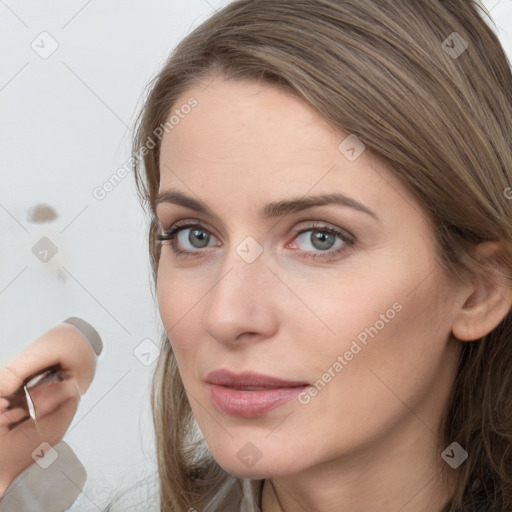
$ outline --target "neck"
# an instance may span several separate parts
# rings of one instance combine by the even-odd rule
[[[365,452],[324,463],[300,473],[266,480],[263,487],[262,504],[262,512],[290,512],[300,510],[307,510],[313,512],[366,512],[374,510],[381,512],[441,512],[453,495],[455,490],[456,471],[451,469],[449,473],[445,468],[446,462],[439,456],[443,449],[436,445],[436,436],[426,427],[421,433],[404,438],[404,430],[395,431],[394,441],[389,440],[368,446]]]

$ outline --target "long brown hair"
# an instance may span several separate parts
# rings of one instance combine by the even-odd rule
[[[174,126],[168,121],[178,97],[194,85],[211,81],[218,76],[266,81],[301,98],[336,127],[359,138],[371,151],[383,158],[414,195],[423,211],[434,220],[440,264],[455,281],[482,271],[471,250],[483,240],[512,241],[512,151],[512,79],[510,65],[498,39],[484,19],[483,8],[474,0],[293,0],[237,0],[216,13],[181,42],[151,84],[139,119],[134,150],[144,158],[135,159],[134,171],[140,200],[151,216],[148,239],[154,286],[160,253],[156,239],[159,229],[155,213],[155,200],[160,182],[159,152],[162,135]],[[446,446],[456,440],[470,455],[458,471],[456,492],[446,511],[454,512],[477,503],[477,497],[485,494],[488,505],[499,512],[512,507],[512,318],[510,313],[491,333],[473,342],[461,342],[460,361],[448,409],[439,434]],[[227,500],[217,507],[229,489],[241,489],[244,482],[227,474],[213,459],[200,438],[167,334],[163,333],[161,354],[154,374],[152,400],[159,468],[161,511],[176,512],[198,507],[212,499],[209,510],[227,510]],[[512,266],[512,253],[504,251],[499,262],[509,271]]]

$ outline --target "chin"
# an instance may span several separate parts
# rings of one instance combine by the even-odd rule
[[[263,470],[256,471],[255,469],[249,470],[240,466],[236,468],[232,468],[229,470],[225,467],[221,465],[226,472],[235,477],[241,479],[248,479],[253,480],[264,479],[268,478],[270,474],[274,474],[270,471],[261,471]]]
[[[288,475],[297,471],[296,465],[296,461],[283,457],[283,453],[277,453],[274,449],[272,454],[265,455],[264,450],[259,450],[252,442],[248,442],[239,447],[238,443],[234,443],[227,449],[222,450],[220,453],[212,453],[218,464],[228,473],[238,478],[249,479],[264,479],[273,476],[275,477]],[[234,444],[236,449],[233,453],[232,451]]]
[[[282,471],[282,468],[276,468],[276,466],[267,464],[258,464],[251,468],[249,468],[237,461],[233,461],[226,463],[217,459],[216,459],[220,466],[229,474],[237,478],[254,480],[270,478],[270,476],[275,477],[289,475],[288,471]]]

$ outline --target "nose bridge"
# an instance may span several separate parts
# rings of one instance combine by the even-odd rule
[[[272,291],[267,284],[271,274],[266,265],[266,259],[261,249],[255,252],[257,248],[253,241],[246,240],[231,250],[225,258],[219,278],[210,293],[205,311],[204,326],[211,336],[222,342],[230,342],[234,340],[241,334],[249,332],[268,335],[276,324],[274,314],[275,310],[272,295]]]
[[[223,307],[225,302],[225,305],[240,306],[235,309],[240,312],[249,313],[254,310],[258,303],[264,305],[264,297],[260,295],[266,291],[261,289],[263,283],[266,279],[265,275],[268,271],[262,256],[253,261],[249,262],[245,260],[235,250],[225,259],[221,276],[212,291],[209,304],[213,307]],[[255,298],[259,298],[258,302]]]

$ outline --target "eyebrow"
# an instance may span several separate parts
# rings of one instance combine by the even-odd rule
[[[350,197],[340,193],[331,193],[297,198],[269,203],[260,212],[261,217],[271,218],[298,212],[315,207],[332,205],[336,205],[351,208],[359,212],[367,214],[377,220],[379,220],[377,214],[361,203]],[[213,218],[218,218],[210,208],[206,204],[201,201],[174,190],[167,190],[158,194],[156,201],[156,206],[160,203],[169,203],[179,205],[199,212]]]

